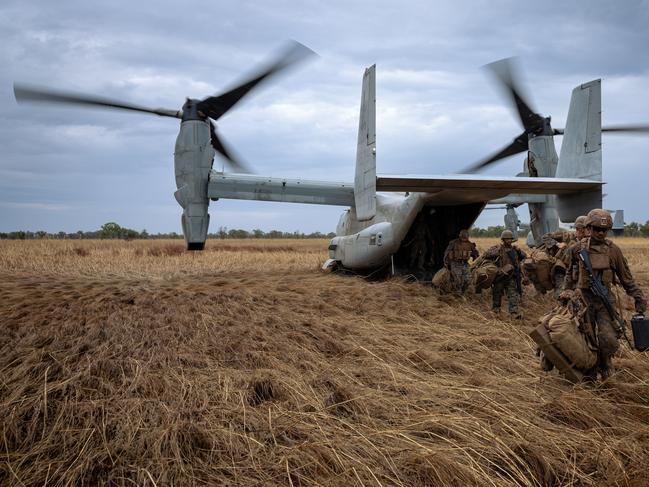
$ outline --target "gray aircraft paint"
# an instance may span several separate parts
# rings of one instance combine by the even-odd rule
[[[363,78],[360,112],[354,187],[354,195],[356,214],[356,218],[361,221],[368,221],[376,215],[376,113],[375,64],[365,71]]]
[[[177,190],[174,194],[177,201],[183,209],[181,223],[188,249],[202,249],[206,240],[209,223],[208,204],[208,181],[215,152],[211,145],[209,123],[201,120],[188,120],[181,122],[180,130],[176,142],[174,156],[175,175]]]
[[[601,80],[598,79],[578,86],[573,90],[556,174],[557,178],[582,178],[597,181],[602,181],[601,122]],[[601,186],[588,191],[557,197],[559,216],[562,221],[570,222],[594,208],[602,208],[602,190]]]

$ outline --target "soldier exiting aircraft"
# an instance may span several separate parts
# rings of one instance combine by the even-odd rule
[[[620,248],[605,237],[613,224],[611,216],[605,209],[594,209],[589,212],[585,224],[590,236],[570,249],[570,272],[566,275],[565,290],[561,295],[562,299],[582,298],[588,308],[584,318],[587,322],[586,332],[590,339],[591,343],[598,344],[599,363],[598,368],[603,380],[613,373],[611,358],[619,347],[618,339],[624,332],[622,317],[615,308],[615,302],[611,290],[611,286],[619,282],[625,290],[627,294],[634,298],[636,314],[644,315],[646,304],[645,296],[635,282]],[[590,375],[596,374],[598,370],[593,370]],[[573,289],[578,292],[576,297]]]
[[[409,248],[409,257],[408,261],[410,270],[415,273],[424,271],[426,264],[430,262],[430,257],[434,243],[432,235],[430,230],[423,215],[420,214],[413,226],[412,238],[404,245]]]
[[[501,235],[501,239],[502,243],[488,249],[483,256],[483,259],[493,261],[499,268],[497,276],[492,285],[492,309],[497,312],[500,310],[502,297],[505,292],[507,296],[509,313],[515,318],[522,318],[519,309],[520,299],[522,295],[522,290],[521,261],[526,258],[526,254],[513,244],[513,233],[509,230],[504,230]]]
[[[479,255],[476,244],[469,241],[469,234],[468,230],[461,230],[459,234],[459,238],[449,242],[444,254],[444,265],[448,268],[451,273],[452,279],[452,284],[455,293],[463,295],[467,290],[470,280],[470,274],[468,261],[472,258],[475,262]]]
[[[586,216],[579,216],[574,222],[575,232],[558,231],[546,234],[542,236],[542,248],[548,255],[554,259],[553,267],[551,272],[552,282],[554,289],[554,295],[556,299],[563,290],[563,287],[567,270],[570,267],[568,250],[573,246],[578,244],[586,236]]]

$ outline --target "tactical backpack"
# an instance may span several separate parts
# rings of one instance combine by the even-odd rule
[[[497,265],[492,262],[483,259],[478,265],[473,267],[471,271],[471,285],[477,293],[485,289],[490,288],[498,274],[499,269]]]
[[[446,267],[442,267],[441,269],[436,272],[432,279],[432,284],[443,292],[450,292],[451,288],[452,280],[452,275],[450,271]]]
[[[559,306],[554,309],[540,320],[547,330],[552,342],[570,362],[572,366],[581,371],[586,371],[596,365],[598,359],[597,352],[597,348],[587,339],[586,335],[582,332],[580,325],[584,318],[567,307]]]
[[[544,293],[553,289],[554,287],[552,276],[552,271],[555,263],[555,259],[541,249],[536,248],[531,250],[530,257],[523,260],[522,265],[523,270],[526,276],[539,292]]]

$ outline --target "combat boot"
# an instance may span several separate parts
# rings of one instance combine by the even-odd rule
[[[540,353],[540,365],[542,370],[546,372],[550,372],[554,368],[554,364],[541,352]]]
[[[584,376],[583,381],[586,384],[588,384],[593,385],[597,380],[598,367],[594,367],[584,372]]]
[[[615,370],[610,356],[606,356],[601,358],[600,369],[600,374],[603,381],[607,379],[614,374]]]

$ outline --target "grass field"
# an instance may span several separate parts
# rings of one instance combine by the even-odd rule
[[[467,300],[438,295],[430,286],[391,280],[378,283],[319,271],[326,254],[327,241],[301,240],[210,241],[204,253],[186,253],[182,241],[0,241],[0,485],[364,485],[535,486],[649,486],[649,356],[623,346],[615,361],[618,372],[604,384],[572,387],[553,373],[541,373],[528,332],[554,303],[527,286],[523,324],[489,312],[490,295],[471,296]],[[649,240],[619,239],[644,293],[649,293]],[[477,245],[483,250],[495,240],[480,240]]]

